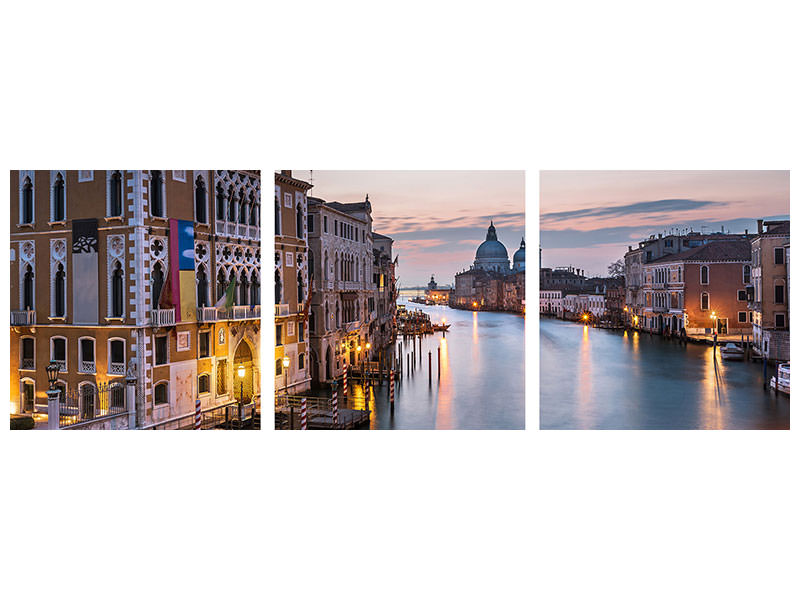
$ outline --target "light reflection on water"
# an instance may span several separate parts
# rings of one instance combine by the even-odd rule
[[[540,420],[542,428],[585,429],[784,429],[789,427],[789,399],[764,390],[761,363],[726,362],[708,346],[690,344],[686,346],[651,335],[594,329],[544,317],[540,322]]]
[[[371,429],[524,429],[524,318],[520,315],[502,313],[462,311],[443,306],[423,306],[409,303],[402,298],[409,309],[421,309],[430,314],[436,323],[444,320],[452,325],[444,337],[439,333],[423,336],[421,353],[418,337],[414,344],[416,361],[412,371],[396,382],[394,414],[390,409],[387,384],[375,387],[369,403],[372,414]],[[364,407],[364,393],[361,385],[351,385],[351,407]],[[411,338],[397,341],[396,352],[403,348],[403,369],[407,366],[412,343]],[[437,348],[441,354],[441,376],[437,368]],[[431,376],[429,385],[428,352],[431,352]]]

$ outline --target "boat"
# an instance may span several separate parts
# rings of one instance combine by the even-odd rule
[[[450,328],[450,324],[446,324],[442,323],[440,324],[434,323],[432,327],[434,331],[446,331]]]
[[[729,342],[722,347],[720,351],[722,358],[728,360],[743,360],[745,355],[744,350],[739,346],[733,342]]]
[[[790,363],[779,363],[777,381],[775,376],[771,377],[770,384],[771,389],[776,389],[777,384],[777,391],[789,395],[790,391]]]

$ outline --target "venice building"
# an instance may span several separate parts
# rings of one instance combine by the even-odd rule
[[[771,360],[788,361],[790,357],[789,322],[789,266],[790,244],[790,224],[789,220],[775,221],[766,221],[758,220],[758,233],[751,241],[752,279],[747,287],[748,307],[752,315],[753,342],[760,354]]]
[[[309,183],[294,177],[290,169],[275,173],[275,306],[275,388],[278,393],[296,394],[308,390],[311,386],[311,372],[309,366],[309,320],[308,303],[311,286],[311,274],[314,269],[313,257],[309,251],[309,233],[313,235],[314,223],[308,211],[309,203],[307,193],[312,187]]]
[[[449,305],[455,308],[524,312],[525,304],[525,243],[523,239],[513,257],[513,265],[510,265],[507,250],[504,244],[498,240],[495,226],[490,222],[485,239],[476,250],[475,261],[470,268],[455,275],[455,289],[450,296]]]
[[[89,428],[176,427],[194,412],[198,397],[204,411],[240,400],[257,401],[260,396],[259,334],[260,326],[260,172],[243,170],[40,170],[11,172],[11,412],[43,415],[47,408],[45,367],[53,360],[59,368],[57,385],[63,398],[80,400],[80,410],[74,420]],[[123,385],[127,376],[134,382],[135,419],[110,410],[97,391]]]
[[[310,344],[310,377],[314,386],[325,386],[342,376],[345,366],[359,366],[366,362],[376,362],[384,359],[384,347],[395,339],[396,331],[396,298],[395,263],[392,259],[392,239],[372,231],[372,205],[368,197],[363,202],[343,203],[308,197],[308,265],[312,278],[312,294],[308,325]]]

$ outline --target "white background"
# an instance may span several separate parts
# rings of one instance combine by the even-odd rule
[[[2,179],[7,190],[9,168],[261,167],[266,204],[272,170],[286,167],[324,169],[527,169],[528,246],[537,248],[538,169],[678,169],[790,169],[796,164],[798,143],[797,18],[790,2],[548,2],[285,2],[281,4],[227,2],[19,2],[3,7]],[[537,316],[533,310],[526,321],[527,432],[244,432],[192,434],[26,434],[2,429],[2,582],[9,598],[287,598],[798,598],[798,437],[796,432],[538,432]],[[264,210],[264,241],[271,240],[270,211]],[[535,307],[536,279],[530,276],[527,297]],[[274,337],[267,317],[262,341]]]

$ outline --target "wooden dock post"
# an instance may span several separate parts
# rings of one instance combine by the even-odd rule
[[[438,381],[441,377],[441,347],[437,347],[437,379]]]
[[[432,353],[433,352],[429,351],[429,386],[432,382]]]

